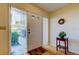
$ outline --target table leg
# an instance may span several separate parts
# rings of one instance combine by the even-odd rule
[[[58,43],[56,39],[56,49],[58,52],[58,46],[57,48]]]
[[[68,51],[68,38],[67,40],[67,53]]]
[[[67,52],[66,41],[65,42],[65,55]]]

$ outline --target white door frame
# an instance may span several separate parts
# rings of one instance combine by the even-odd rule
[[[43,46],[47,46],[48,44],[48,18],[47,17],[43,17]]]

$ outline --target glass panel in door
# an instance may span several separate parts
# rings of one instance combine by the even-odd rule
[[[27,13],[23,11],[16,8],[11,7],[11,30],[10,34],[11,38],[11,49],[10,54],[13,55],[23,55],[27,53]]]

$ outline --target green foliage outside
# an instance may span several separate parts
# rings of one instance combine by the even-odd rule
[[[16,32],[11,32],[11,45],[14,46],[15,45],[19,45],[18,38],[19,38],[19,34]]]

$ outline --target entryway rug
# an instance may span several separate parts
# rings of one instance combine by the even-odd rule
[[[41,55],[46,52],[47,52],[47,50],[41,47],[34,49],[28,52],[30,55]]]

